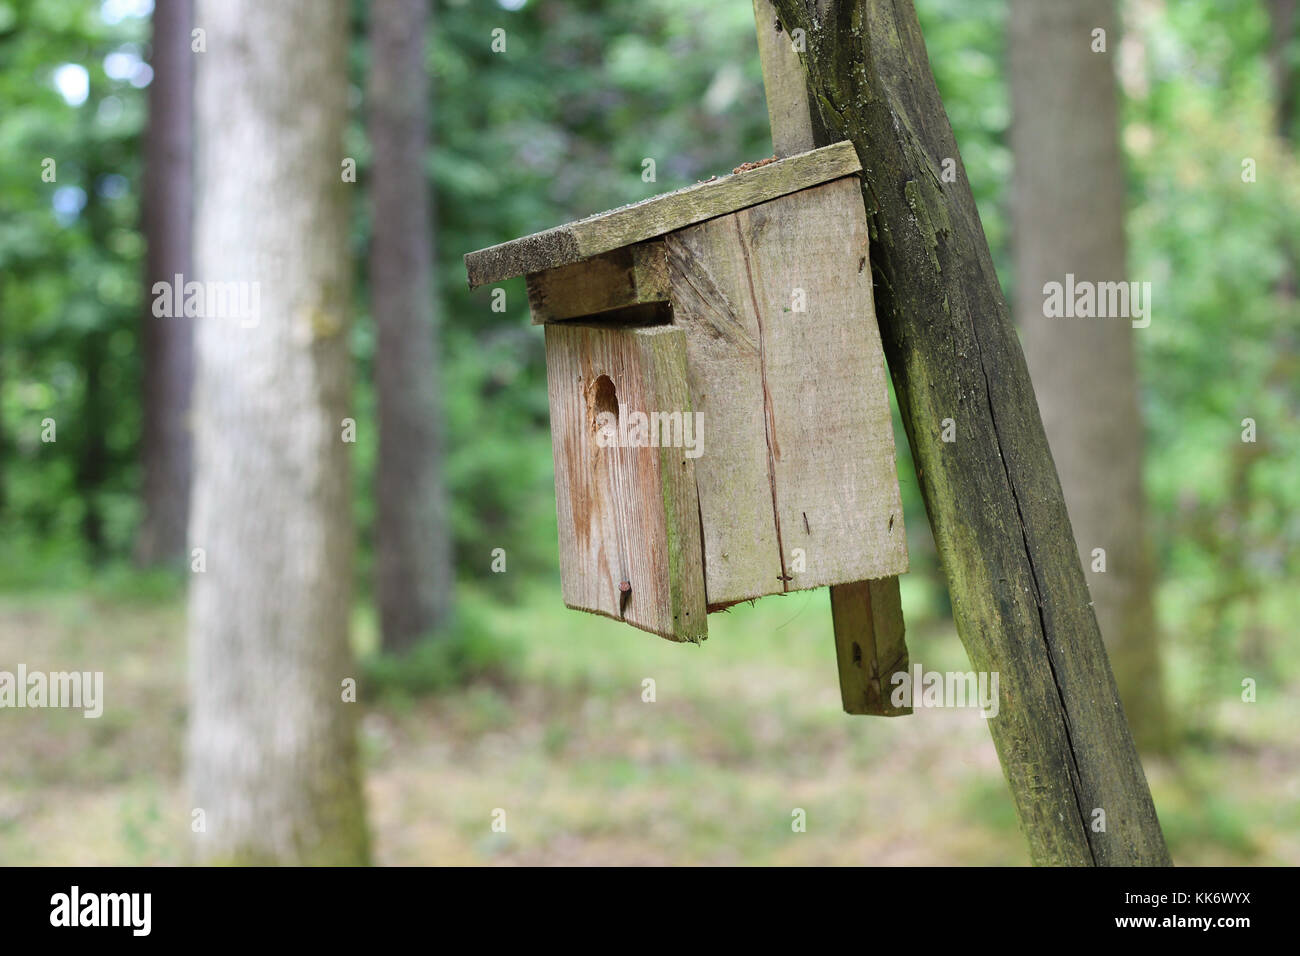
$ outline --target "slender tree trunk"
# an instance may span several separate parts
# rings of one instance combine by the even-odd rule
[[[1300,4],[1295,0],[1268,0],[1271,34],[1269,57],[1275,104],[1275,127],[1280,137],[1294,142],[1300,138],[1300,130],[1296,130],[1297,114],[1297,99],[1300,94],[1300,85],[1297,81],[1297,70],[1291,49],[1296,42],[1296,30],[1300,23]]]
[[[1297,30],[1300,26],[1300,2],[1296,0],[1269,0],[1271,40],[1268,50],[1275,108],[1275,127],[1278,137],[1294,146],[1300,145],[1300,129],[1297,125],[1299,110],[1297,104],[1300,99],[1300,66],[1296,62]],[[1288,239],[1288,232],[1285,227],[1279,230],[1285,259],[1285,269],[1278,282],[1276,292],[1285,309],[1297,299],[1297,253]],[[1279,353],[1279,359],[1290,352],[1284,347]]]
[[[1028,374],[945,111],[935,86],[914,8],[909,0],[775,0],[786,33],[802,29],[808,80],[829,136],[852,140],[863,165],[863,194],[869,220],[877,318],[934,537],[949,583],[956,626],[975,670],[999,673],[1000,713],[988,722],[1035,862],[1042,864],[1168,864],[1169,857],[1109,668]],[[943,442],[946,418],[956,426],[956,441]]]
[[[373,0],[370,7],[371,41],[368,99],[369,132],[373,150],[373,233],[369,264],[372,307],[377,329],[376,378],[378,394],[379,446],[377,477],[376,586],[384,650],[401,651],[442,624],[450,613],[453,581],[449,527],[441,471],[440,373],[433,291],[433,239],[430,216],[430,192],[424,166],[428,146],[429,98],[424,52],[429,20],[429,0]]]
[[[355,675],[348,643],[353,567],[349,448],[342,440],[341,422],[350,413],[348,208],[350,186],[341,181],[342,138],[347,112],[347,1],[339,0],[199,0],[195,24],[206,31],[206,52],[197,55],[195,277],[209,289],[222,282],[256,282],[256,306],[235,319],[208,316],[196,320],[195,479],[189,543],[206,567],[193,574],[190,595],[190,691],[189,768],[195,808],[205,811],[197,848],[203,860],[324,864],[362,863],[368,857],[352,704],[343,701],[342,684]]]
[[[78,340],[76,350],[84,381],[75,432],[75,486],[83,507],[81,530],[92,563],[102,563],[108,552],[102,501],[103,488],[112,469],[107,438],[111,411],[105,370],[109,361],[109,339],[121,316],[110,309],[105,309],[98,324],[88,329]],[[106,248],[113,226],[112,214],[104,198],[93,186],[112,170],[92,156],[85,171],[87,198],[83,213],[92,243],[98,248]],[[89,127],[101,98],[93,82],[82,121]]]
[[[188,275],[191,271],[193,96],[194,55],[191,51],[192,0],[157,0],[153,14],[152,79],[149,89],[149,124],[145,140],[145,172],[143,202],[143,228],[148,244],[142,324],[143,377],[141,462],[143,474],[143,518],[136,545],[136,560],[146,565],[180,557],[185,550],[191,476],[190,400],[193,377],[193,320],[182,317],[159,318],[153,315],[154,283],[173,283],[177,274]]]
[[[102,328],[94,328],[85,332],[78,341],[77,351],[84,378],[84,385],[78,419],[79,439],[77,443],[75,481],[78,494],[83,503],[81,530],[91,561],[97,563],[105,559],[107,548],[104,531],[103,511],[100,499],[103,485],[109,473],[108,450],[105,436],[108,426],[108,402],[103,373],[108,354],[107,344],[108,332]],[[93,208],[86,213],[93,218],[97,213]]]
[[[1014,118],[1011,140],[1015,159],[1013,210],[1016,286],[1015,311],[1039,407],[1058,472],[1101,632],[1108,649],[1123,705],[1138,744],[1145,749],[1165,749],[1169,736],[1152,596],[1154,573],[1146,534],[1142,468],[1144,441],[1131,322],[1125,318],[1066,318],[1045,316],[1044,285],[1074,275],[1076,283],[1127,282],[1124,226],[1125,182],[1119,142],[1118,95],[1113,62],[1119,36],[1113,0],[1010,0],[1009,69]],[[1105,29],[1105,52],[1093,52],[1094,29]]]

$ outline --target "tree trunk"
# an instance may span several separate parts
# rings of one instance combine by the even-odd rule
[[[90,562],[101,564],[108,555],[103,500],[104,486],[113,468],[108,441],[111,405],[105,371],[110,360],[109,339],[121,316],[113,308],[104,308],[98,323],[85,331],[77,340],[76,351],[84,382],[75,428],[75,488],[83,507],[81,529]],[[113,170],[97,151],[91,155],[85,171],[86,203],[82,214],[93,246],[98,249],[107,248],[113,228],[113,216],[105,197],[93,186]],[[102,99],[93,81],[81,121],[90,129],[95,110]],[[86,290],[88,299],[96,294]]]
[[[350,414],[348,213],[351,187],[341,179],[342,137],[347,114],[348,4],[342,0],[199,0],[196,23],[206,31],[206,52],[197,55],[195,276],[211,291],[216,283],[253,282],[240,319],[206,316],[196,320],[195,481],[189,542],[207,566],[193,574],[190,595],[190,687],[189,770],[195,803],[207,824],[197,841],[201,860],[346,865],[366,862],[367,845],[352,706],[343,701],[342,682],[355,676],[348,643],[353,571],[349,444],[342,442],[341,421]]]
[[[1297,126],[1300,96],[1300,66],[1296,66],[1297,29],[1300,25],[1300,3],[1295,0],[1269,0],[1270,40],[1268,55],[1274,100],[1275,129],[1279,138],[1293,146],[1300,145],[1300,130]],[[1276,292],[1284,309],[1297,298],[1297,252],[1290,242],[1288,230],[1284,227],[1279,231],[1285,262],[1284,271],[1277,284]],[[1279,350],[1279,359],[1288,354],[1290,350],[1284,347]]]
[[[75,487],[83,505],[81,529],[91,563],[101,563],[107,554],[101,496],[103,487],[110,470],[106,437],[109,404],[103,371],[108,358],[107,330],[96,327],[83,332],[77,344],[77,354],[84,377],[84,386],[78,418],[79,439],[76,445]],[[92,219],[102,214],[95,207],[99,201],[97,197],[88,202],[87,217]]]
[[[1275,127],[1280,137],[1294,142],[1300,139],[1300,130],[1296,129],[1297,115],[1297,101],[1300,91],[1292,47],[1296,42],[1296,29],[1300,22],[1299,3],[1295,0],[1268,0],[1271,39],[1269,53],[1270,70],[1275,104]]]
[[[1152,598],[1154,572],[1145,531],[1142,467],[1144,442],[1131,321],[1126,318],[1066,318],[1045,316],[1044,285],[1074,275],[1076,282],[1127,282],[1124,226],[1125,182],[1118,136],[1118,96],[1113,65],[1119,39],[1113,0],[1012,0],[1010,8],[1009,68],[1014,117],[1011,141],[1015,158],[1013,209],[1016,284],[1015,311],[1044,426],[1054,457],[1101,632],[1109,651],[1122,702],[1137,742],[1145,749],[1164,750],[1170,742]],[[1092,52],[1093,29],[1106,30],[1106,52]]]
[[[1001,710],[989,725],[1036,864],[1168,864],[1169,857],[1107,661],[1027,372],[951,130],[933,79],[913,5],[907,0],[818,0],[776,0],[786,30],[803,29],[810,85],[830,136],[851,139],[863,163],[863,194],[870,223],[877,318],[931,526],[950,586],[956,625],[974,669],[999,673]],[[956,441],[942,441],[944,419],[955,422]]]
[[[440,373],[433,291],[433,240],[430,217],[430,193],[424,164],[428,143],[429,93],[423,58],[429,18],[428,0],[372,0],[371,59],[368,94],[369,132],[373,150],[373,233],[369,264],[372,307],[377,329],[376,376],[378,396],[379,451],[377,471],[376,586],[384,650],[400,652],[441,625],[450,613],[453,581],[449,527],[441,471]]]
[[[143,517],[136,544],[136,560],[147,565],[178,558],[185,550],[191,476],[190,400],[193,381],[193,320],[182,317],[159,318],[153,314],[153,285],[161,280],[171,284],[177,274],[187,275],[191,272],[193,97],[194,56],[191,50],[192,0],[158,0],[153,13],[152,80],[149,89],[149,124],[145,139],[145,169],[143,193],[143,229],[148,243],[141,339],[143,370],[141,466],[143,474]]]

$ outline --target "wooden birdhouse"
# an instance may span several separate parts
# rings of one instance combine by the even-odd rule
[[[890,714],[883,677],[906,664],[896,578],[908,565],[883,355],[874,313],[868,239],[856,152],[845,142],[764,164],[465,256],[471,288],[525,274],[533,322],[545,327],[563,598],[568,606],[618,619],[672,640],[698,642],[707,636],[707,613],[764,596],[830,585],[846,710]]]

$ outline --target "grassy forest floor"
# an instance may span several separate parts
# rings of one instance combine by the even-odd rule
[[[375,862],[382,864],[1024,864],[1028,858],[985,723],[976,710],[929,710],[901,719],[850,718],[840,712],[828,602],[823,590],[771,599],[710,618],[711,637],[703,647],[675,646],[599,618],[566,611],[550,590],[539,589],[514,606],[466,594],[461,612],[479,633],[482,676],[466,688],[419,694],[419,664],[362,681],[361,724]],[[0,711],[0,864],[184,864],[190,815],[182,782],[185,672],[183,598],[173,590],[126,597],[91,591],[0,598],[0,667],[104,669],[106,707],[98,720],[67,710]],[[1231,688],[1211,717],[1212,732],[1198,734],[1171,759],[1149,759],[1146,768],[1175,861],[1180,864],[1300,864],[1300,687],[1270,687],[1254,705],[1237,704]],[[964,655],[950,625],[911,628],[912,659],[934,670],[966,670]],[[356,641],[363,657],[374,643],[373,623],[359,615]],[[793,809],[806,810],[807,832],[791,832]],[[492,813],[506,810],[507,832],[492,833]],[[655,703],[641,701],[645,678],[655,680]]]

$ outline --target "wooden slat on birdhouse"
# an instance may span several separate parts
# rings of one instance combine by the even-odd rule
[[[861,166],[852,144],[845,142],[823,147],[733,175],[724,176],[525,237],[467,254],[464,258],[471,289],[485,284],[575,263],[718,216],[859,171]]]
[[[694,460],[680,439],[675,446],[658,431],[645,435],[660,446],[641,444],[628,421],[632,413],[665,415],[681,429],[692,427],[684,332],[668,326],[642,328],[600,327],[564,323],[545,326],[548,381],[554,460],[563,598],[567,606],[609,616],[675,641],[699,642],[707,636],[705,588]],[[600,436],[603,412],[614,417],[614,445]]]
[[[890,700],[894,688],[893,675],[907,672],[909,665],[898,577],[853,582],[831,588],[831,603],[843,710],[851,714],[894,716],[911,714],[911,706],[896,707]]]
[[[641,309],[647,321],[654,317],[654,305],[668,302],[670,297],[665,250],[662,241],[654,240],[620,248],[578,263],[530,274],[526,282],[533,324],[538,324],[587,317],[597,321],[610,318],[609,313],[620,310],[619,324],[637,324],[629,310]]]
[[[866,222],[856,177],[844,177],[675,232],[665,238],[674,305],[673,322],[685,332],[692,405],[707,422],[707,452],[696,462],[710,606],[717,607],[768,594],[898,575],[908,566],[882,349],[874,314]]]

